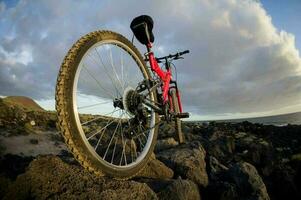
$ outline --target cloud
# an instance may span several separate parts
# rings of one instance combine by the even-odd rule
[[[21,46],[20,49],[16,49],[16,51],[10,52],[5,51],[1,46],[0,49],[0,53],[2,56],[2,60],[3,64],[12,65],[20,64],[27,65],[33,61],[32,54],[32,48],[29,46]]]
[[[38,99],[53,99],[56,78],[59,68],[64,56],[73,43],[82,35],[88,32],[99,29],[110,29],[123,34],[128,38],[132,37],[129,26],[131,19],[140,14],[149,14],[154,18],[155,50],[158,50],[158,56],[190,48],[191,52],[185,60],[176,62],[179,85],[183,96],[184,108],[197,114],[208,115],[231,113],[269,112],[276,109],[299,104],[301,97],[301,60],[298,51],[295,46],[294,35],[278,29],[272,24],[272,20],[258,1],[244,0],[225,0],[215,1],[201,0],[188,2],[179,0],[153,1],[142,2],[137,0],[125,1],[70,1],[33,1],[21,0],[13,7],[7,7],[4,2],[0,3],[0,95],[26,95]],[[135,44],[144,52],[143,45]]]

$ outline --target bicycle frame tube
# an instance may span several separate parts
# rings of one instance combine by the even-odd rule
[[[150,43],[147,45],[149,60],[152,71],[154,71],[160,78],[163,82],[162,90],[163,92],[162,97],[163,95],[163,100],[164,104],[169,100],[168,95],[169,97],[168,93],[170,85],[171,77],[172,74],[170,69],[168,69],[165,71],[161,69],[155,57],[153,52],[151,50],[152,44]],[[182,106],[179,92],[177,88],[176,88],[178,104],[179,106],[180,112],[182,112]]]
[[[159,76],[162,81],[163,79],[163,84],[162,88],[163,94],[163,101],[165,104],[168,100],[168,96],[169,86],[171,78],[171,71],[169,68],[167,71],[163,71],[158,64],[157,61],[154,56],[153,52],[150,51],[148,54],[149,58],[150,65],[152,70],[153,71]]]

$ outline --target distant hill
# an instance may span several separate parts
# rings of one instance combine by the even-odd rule
[[[2,99],[4,103],[12,105],[17,106],[23,107],[24,109],[31,110],[40,111],[44,111],[44,109],[36,103],[33,99],[23,96],[9,96]]]

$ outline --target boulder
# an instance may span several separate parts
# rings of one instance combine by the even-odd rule
[[[172,178],[174,174],[173,170],[172,170],[165,165],[165,164],[158,160],[152,157],[145,167],[137,176],[140,177],[150,178],[157,179],[168,179]]]
[[[40,156],[31,162],[27,170],[24,174],[18,176],[15,182],[9,187],[3,199],[84,199],[157,199],[156,195],[146,184],[133,181],[124,181],[116,180],[104,177],[97,177],[90,173],[80,167],[66,164],[59,158],[55,156]]]
[[[227,171],[228,169],[229,168],[219,162],[215,157],[211,156],[209,156],[209,158],[207,162],[208,166],[207,169],[208,167],[208,172],[209,174],[211,179],[216,179],[218,175]]]
[[[266,176],[268,176],[271,172],[272,174],[272,169],[276,158],[275,157],[275,151],[272,145],[265,140],[264,139],[255,137],[255,136],[250,135],[248,136],[239,138],[236,142],[237,151],[242,153],[236,155],[241,158],[240,159],[250,163],[256,167],[260,173],[261,173]]]
[[[204,197],[210,199],[239,199],[256,200],[254,199],[263,200],[268,200],[270,199],[265,185],[262,179],[259,175],[255,167],[251,164],[244,162],[236,163],[229,167],[229,170],[219,163],[218,164],[218,171],[210,170],[210,183],[204,192]],[[212,165],[216,165],[217,160],[212,159],[215,160],[211,162]]]
[[[175,136],[175,126],[174,122],[166,123],[168,122],[164,122],[159,126],[158,135],[158,139],[163,139],[173,137]]]
[[[166,200],[172,199],[173,200],[199,200],[201,199],[198,187],[194,182],[187,180],[186,180],[179,179],[175,180],[163,190],[160,192],[158,194],[159,199]]]
[[[164,150],[177,146],[179,144],[174,138],[170,137],[171,138],[161,139],[163,140],[158,140],[155,147],[155,151],[156,153],[161,151]]]
[[[229,169],[228,174],[230,181],[230,182],[234,183],[237,189],[239,197],[243,199],[255,199],[268,200],[270,199],[265,185],[262,179],[259,175],[255,167],[252,165],[246,162],[240,162],[242,163],[237,163],[230,168]]]
[[[271,199],[281,200],[282,199],[288,199],[290,196],[290,199],[301,199],[301,166],[301,162],[299,162],[297,166],[296,163],[280,164],[275,167],[273,171],[269,176],[265,178],[266,185],[268,189]],[[291,166],[294,165],[296,166]]]
[[[213,156],[225,162],[231,158],[233,157],[233,153],[235,150],[235,140],[232,136],[228,136],[216,134],[214,134],[210,140],[209,142],[208,153]]]
[[[3,197],[10,185],[11,185],[12,181],[7,177],[3,174],[0,174],[0,197]]]
[[[199,142],[191,143],[180,145],[175,148],[170,149],[161,152],[157,154],[157,158],[167,165],[169,167],[175,171],[175,175],[192,180],[200,186],[205,188],[208,184],[208,176],[206,170],[205,156],[206,154],[205,150]]]

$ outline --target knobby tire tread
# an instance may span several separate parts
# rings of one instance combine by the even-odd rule
[[[55,95],[57,115],[57,127],[60,131],[69,149],[74,156],[77,161],[87,170],[92,173],[98,176],[102,176],[107,175],[111,176],[116,179],[121,180],[125,180],[130,179],[138,174],[146,167],[156,142],[158,128],[155,128],[153,141],[148,154],[146,156],[141,162],[142,163],[138,168],[130,169],[135,171],[128,173],[131,175],[121,175],[115,176],[111,174],[106,174],[92,163],[88,156],[83,147],[76,145],[74,134],[72,130],[74,125],[72,121],[70,110],[67,109],[72,100],[71,96],[68,96],[67,91],[71,89],[70,86],[70,74],[73,74],[77,67],[78,66],[73,66],[77,56],[79,52],[84,50],[85,45],[87,45],[87,42],[91,42],[97,38],[104,36],[112,35],[120,40],[130,47],[133,51],[137,54],[139,58],[143,60],[143,59],[136,47],[126,39],[126,38],[119,34],[111,31],[94,31],[80,38],[70,49],[65,57],[61,66],[57,80],[56,91]],[[149,76],[149,72],[145,64],[143,64],[145,69]],[[156,117],[155,121],[157,122],[160,119],[156,113]]]

